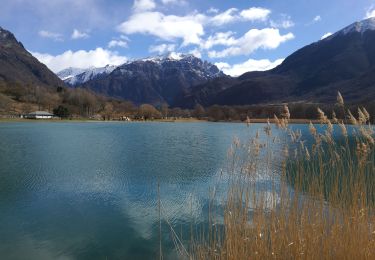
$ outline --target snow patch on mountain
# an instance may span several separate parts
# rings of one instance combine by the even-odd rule
[[[372,17],[358,22],[356,22],[348,26],[332,35],[323,39],[324,40],[326,40],[334,38],[335,36],[342,35],[346,35],[355,32],[363,34],[367,31],[374,31],[375,29],[375,17]]]
[[[86,70],[84,69],[69,67],[57,73],[57,75],[60,79],[64,81],[74,77],[84,72]]]
[[[157,63],[160,63],[166,61],[180,61],[184,59],[193,58],[191,57],[196,58],[192,55],[188,54],[177,53],[175,52],[171,52],[164,55],[160,55],[151,57],[144,58],[139,60],[133,60],[136,61],[149,61]]]
[[[107,65],[107,66],[99,68],[93,67],[91,67],[87,69],[75,68],[71,68],[71,67],[63,70],[57,73],[57,76],[64,81],[64,82],[74,86],[77,85],[82,84],[88,81],[96,78],[102,76],[110,74],[113,70],[117,68],[117,66],[113,65]]]
[[[150,57],[131,61],[119,66],[108,65],[102,68],[98,68],[92,67],[87,69],[73,68],[68,68],[56,74],[69,85],[76,86],[82,84],[94,79],[98,79],[100,77],[104,77],[112,73],[116,69],[116,71],[124,76],[132,77],[135,63],[143,66],[142,63],[150,63],[162,68],[164,70],[169,69],[173,69],[185,71],[189,71],[205,79],[210,79],[225,75],[214,64],[200,59],[190,54],[185,54],[172,52],[165,55]]]
[[[186,73],[191,73],[201,78],[206,80],[226,75],[221,71],[213,64],[209,62],[201,60],[193,55],[189,54],[184,54],[172,52],[168,54],[145,58],[131,61],[120,66],[118,68],[114,73],[118,73],[126,77],[133,77],[135,71],[144,66],[151,66],[158,67],[158,70],[165,71],[162,73],[169,73],[168,71],[173,70]]]

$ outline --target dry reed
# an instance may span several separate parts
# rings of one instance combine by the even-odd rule
[[[262,140],[259,131],[248,145],[242,145],[237,139],[231,151],[230,183],[223,213],[223,222],[217,221],[221,217],[210,214],[210,224],[207,232],[191,245],[190,259],[371,259],[375,259],[375,152],[373,127],[369,123],[369,113],[363,109],[358,109],[358,119],[348,110],[347,118],[354,125],[349,128],[344,124],[344,119],[337,119],[334,114],[333,120],[337,122],[339,127],[335,128],[322,110],[318,110],[323,130],[318,131],[316,126],[310,123],[311,142],[304,142],[301,132],[292,130],[288,124],[290,118],[289,109],[285,107],[280,119],[275,116],[275,124],[289,139],[281,141],[272,136],[272,128],[269,122],[265,127]],[[260,175],[268,177],[270,185],[267,191],[257,185],[257,179]],[[282,148],[279,154],[275,154],[273,150],[278,142]],[[344,106],[344,100],[339,92],[337,100],[340,106]],[[245,161],[236,150],[246,150]]]

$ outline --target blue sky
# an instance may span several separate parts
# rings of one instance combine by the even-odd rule
[[[286,57],[298,49],[310,43],[320,40],[323,35],[334,32],[356,21],[375,15],[375,0],[262,0],[221,1],[205,0],[125,0],[0,0],[0,26],[13,32],[28,50],[55,72],[70,66],[86,68],[92,66],[103,66],[107,64],[121,64],[129,60],[173,52],[178,53],[190,53],[216,64],[225,72],[232,75],[238,75],[246,71],[268,69],[278,64]]]

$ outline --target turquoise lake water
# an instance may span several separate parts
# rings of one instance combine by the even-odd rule
[[[235,135],[245,141],[250,135],[250,131],[245,124],[223,123],[63,123],[32,122],[28,123],[0,123],[0,259],[154,259],[158,257],[159,247],[158,183],[160,187],[160,198],[162,202],[162,245],[165,258],[173,259],[177,257],[174,250],[167,222],[179,232],[194,223],[204,223],[206,219],[210,189],[222,181],[220,176],[227,162],[227,152]],[[307,126],[300,127],[307,131]]]

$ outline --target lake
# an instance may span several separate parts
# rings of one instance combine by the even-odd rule
[[[159,214],[158,205],[159,197],[162,204],[161,215],[162,223],[162,246],[165,258],[174,259],[176,255],[170,235],[170,226],[183,235],[191,223],[205,223],[207,216],[210,189],[218,185],[223,185],[222,172],[227,163],[227,152],[235,136],[242,140],[247,140],[257,128],[248,128],[245,124],[229,123],[71,123],[29,122],[27,123],[0,123],[0,259],[156,259],[159,251]],[[308,131],[306,125],[299,125],[303,131]]]

